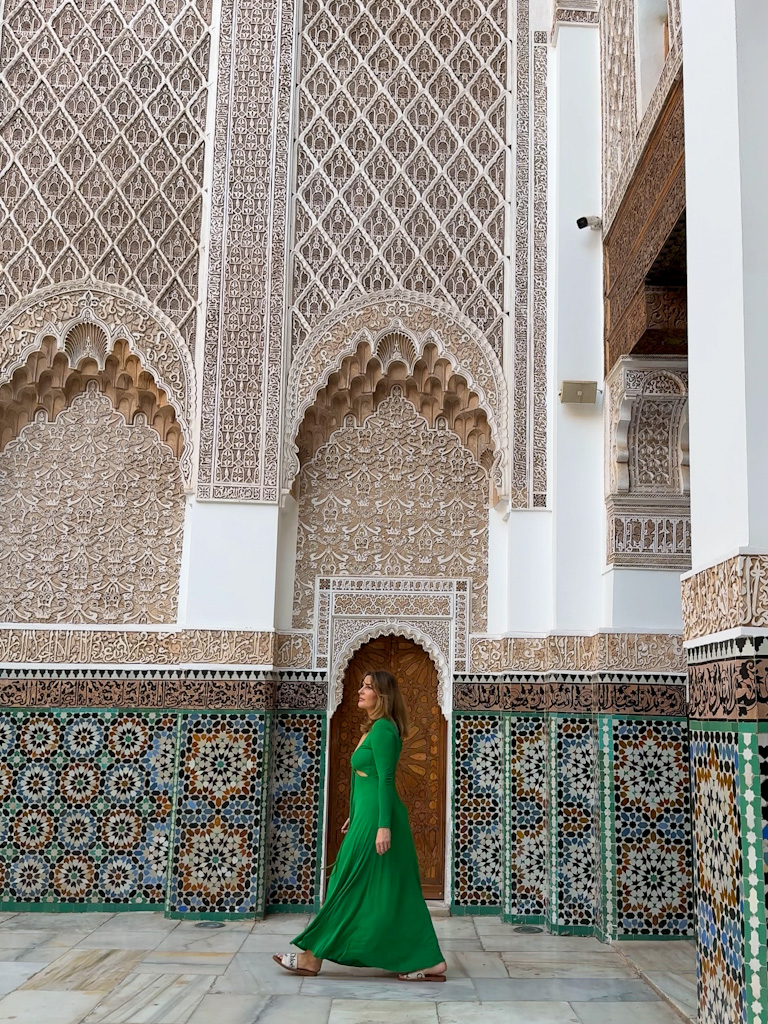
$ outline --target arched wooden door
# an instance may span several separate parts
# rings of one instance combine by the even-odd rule
[[[361,736],[362,714],[357,705],[358,690],[365,672],[385,668],[396,676],[411,715],[414,732],[404,744],[397,772],[397,789],[407,808],[419,862],[423,893],[426,899],[442,899],[444,894],[446,807],[446,725],[437,700],[437,675],[433,662],[425,651],[409,639],[387,636],[372,640],[358,651],[347,669],[342,702],[331,720],[330,741],[330,770],[327,863],[334,862],[342,837],[341,828],[348,814],[350,779],[350,758]]]

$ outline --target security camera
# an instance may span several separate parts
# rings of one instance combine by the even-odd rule
[[[576,224],[579,229],[583,229],[588,227],[596,231],[601,230],[602,226],[601,218],[596,216],[583,216],[578,218],[577,219]]]

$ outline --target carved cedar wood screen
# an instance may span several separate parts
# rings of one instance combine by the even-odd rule
[[[347,670],[343,700],[331,722],[330,749],[330,791],[328,830],[328,864],[335,861],[342,836],[341,828],[348,814],[350,777],[350,758],[360,738],[361,713],[357,706],[357,695],[364,673],[371,670],[384,669],[391,671],[397,678],[411,715],[414,731],[410,739],[404,743],[397,774],[397,789],[407,808],[418,856],[423,893],[426,899],[442,899],[444,894],[446,737],[446,726],[437,699],[437,674],[429,655],[413,641],[398,637],[381,637],[366,644],[354,657]]]

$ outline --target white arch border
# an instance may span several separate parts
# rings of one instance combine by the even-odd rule
[[[368,642],[382,636],[396,636],[410,639],[420,646],[431,658],[436,668],[438,679],[438,702],[445,719],[449,722],[452,709],[452,673],[444,652],[440,650],[435,641],[411,622],[390,619],[377,621],[366,626],[347,640],[339,652],[334,652],[333,664],[329,674],[328,699],[328,710],[329,718],[335,713],[343,698],[344,681],[347,668],[355,653]]]
[[[119,339],[127,341],[130,351],[139,358],[144,368],[151,373],[158,387],[164,391],[176,415],[185,442],[179,466],[186,486],[191,488],[194,463],[194,429],[196,410],[196,376],[191,354],[174,323],[149,300],[125,287],[91,279],[80,279],[39,288],[12,305],[0,317],[0,385],[6,383],[34,352],[41,348],[44,338],[55,336],[58,350],[64,351],[64,342],[71,328],[78,323],[94,323],[105,332],[110,353]]]
[[[487,415],[495,450],[492,478],[501,497],[509,493],[509,451],[508,436],[509,392],[501,364],[495,352],[477,327],[457,307],[428,294],[393,289],[344,303],[324,318],[302,343],[292,360],[287,381],[283,492],[289,491],[299,469],[296,439],[304,416],[343,359],[354,354],[361,341],[367,341],[374,350],[379,340],[393,331],[402,332],[412,340],[419,356],[428,343],[434,344],[441,356],[447,359],[456,373],[464,377],[469,387],[476,392]]]

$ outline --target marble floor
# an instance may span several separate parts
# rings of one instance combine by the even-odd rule
[[[272,951],[290,951],[289,939],[306,925],[308,917],[276,914],[262,922],[228,922],[220,929],[197,928],[194,922],[167,921],[160,913],[0,913],[0,1024],[327,1024],[514,1024],[679,1024],[690,1017],[691,943],[647,942],[604,945],[593,939],[520,934],[493,917],[435,918],[435,926],[449,965],[449,980],[442,984],[407,984],[381,971],[351,969],[327,963],[318,978],[298,978],[280,970],[271,960]]]

